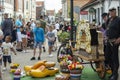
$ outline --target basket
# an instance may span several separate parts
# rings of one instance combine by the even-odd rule
[[[68,69],[68,65],[60,65],[60,71],[63,73],[70,73],[70,70]]]

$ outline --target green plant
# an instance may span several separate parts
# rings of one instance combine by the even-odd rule
[[[70,38],[70,33],[68,32],[63,32],[61,33],[59,34],[61,35],[58,35],[60,42],[65,42],[66,40],[66,39]]]

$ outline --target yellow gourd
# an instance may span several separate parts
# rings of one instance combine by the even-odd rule
[[[54,67],[55,66],[55,62],[46,62],[45,65],[47,68]]]
[[[15,69],[10,69],[10,72],[13,73],[17,70]]]
[[[36,69],[42,65],[46,64],[45,63],[45,61],[39,61],[35,63],[32,67],[32,69]]]
[[[59,71],[58,68],[57,68],[50,70],[46,68],[42,71],[38,69],[34,70],[31,70],[30,72],[30,76],[38,78],[40,78],[48,76],[53,76],[54,75]]]
[[[32,66],[24,66],[24,70],[26,73],[32,69]]]

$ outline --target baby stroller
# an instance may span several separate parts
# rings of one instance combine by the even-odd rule
[[[28,42],[27,47],[31,47],[29,48],[33,49],[34,43],[34,36],[32,31],[28,31],[27,34],[28,38],[27,36]]]

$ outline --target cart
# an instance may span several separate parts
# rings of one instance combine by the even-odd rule
[[[103,46],[96,44],[98,45],[95,45],[91,46],[91,47],[93,51],[91,53],[87,52],[89,51],[89,47],[88,44],[90,43],[87,42],[88,49],[86,50],[81,48],[77,49],[77,50],[73,48],[74,47],[70,45],[73,44],[79,44],[77,46],[81,45],[80,44],[77,40],[76,38],[76,41],[70,41],[66,40],[66,42],[61,44],[61,45],[58,50],[57,57],[60,55],[62,50],[67,50],[68,48],[71,54],[72,52],[72,56],[76,57],[82,64],[90,64],[92,68],[96,73],[97,71],[98,76],[102,79],[104,78],[106,74],[106,70],[104,60],[105,60],[104,55],[104,53],[99,51],[101,46],[102,48]],[[89,34],[83,34],[82,36],[78,36],[78,38],[82,39],[80,41],[84,43],[85,41],[86,43],[87,39],[89,39],[89,37],[87,38],[84,37],[87,36],[85,35],[90,36]],[[101,39],[98,40],[100,40],[100,44],[102,44],[101,40],[102,41],[104,41],[100,38],[102,37],[100,36],[97,37]],[[82,22],[83,26],[87,25],[89,24],[84,24],[84,22]],[[76,30],[80,30],[83,31],[81,28],[81,27],[78,29]],[[79,34],[80,34],[80,32],[76,32]],[[85,28],[83,27],[83,29],[87,29]],[[59,58],[58,61],[59,62],[60,62]],[[86,31],[87,33],[87,30],[83,30]]]

